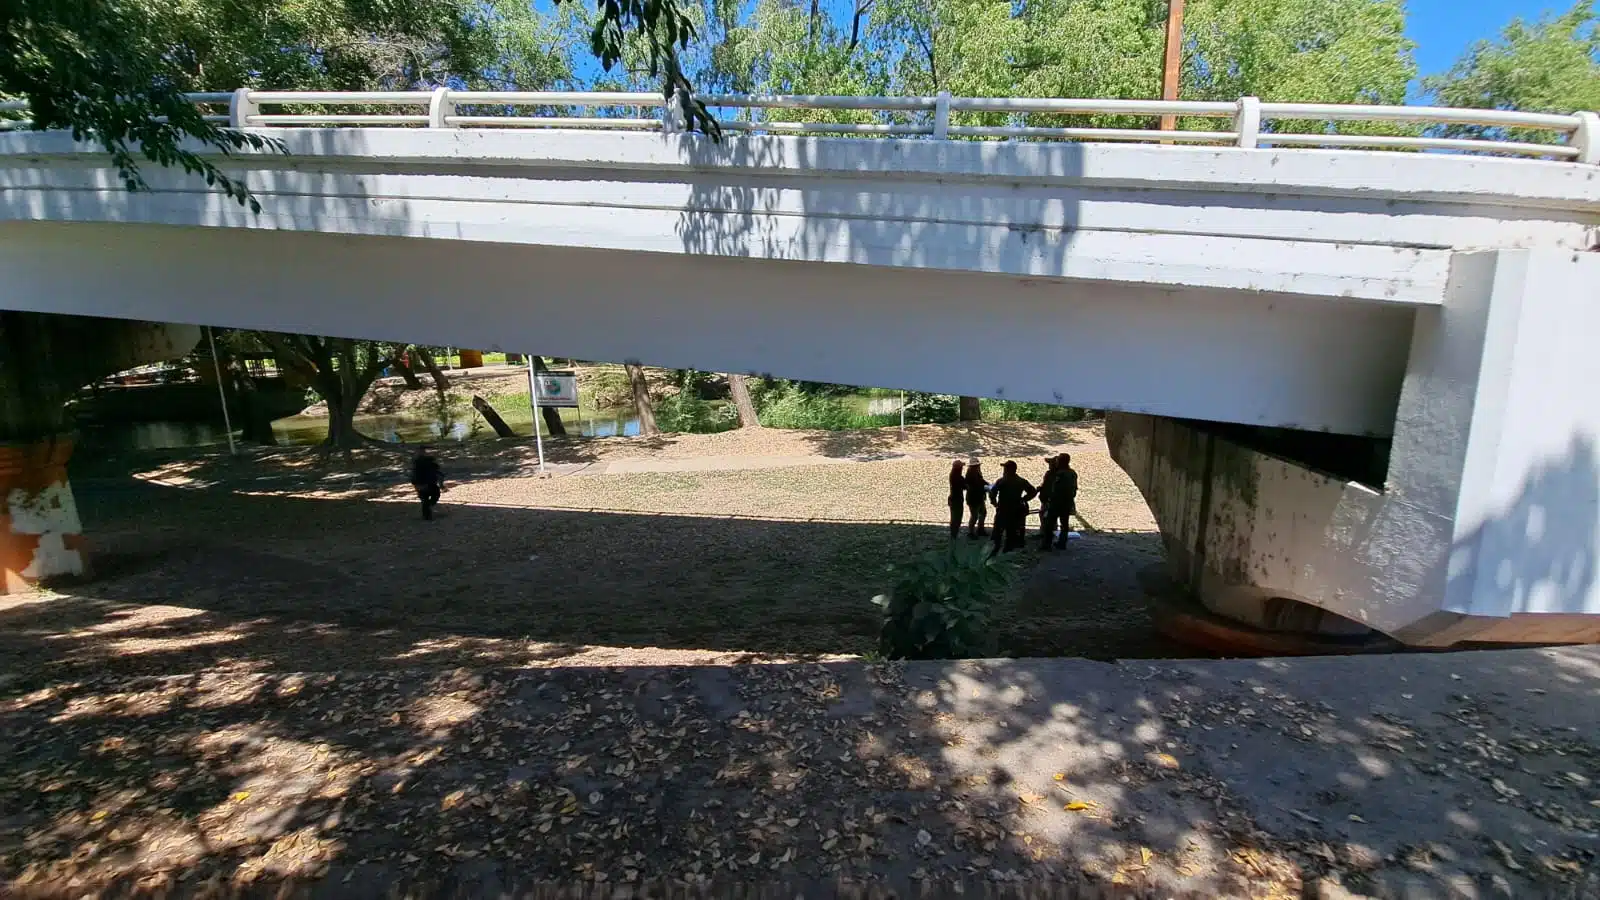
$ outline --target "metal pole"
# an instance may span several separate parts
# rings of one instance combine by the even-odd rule
[[[538,394],[533,356],[529,354],[527,358],[528,380],[530,391],[530,401],[532,412],[538,459],[539,472],[541,476],[545,474],[545,462],[542,441],[542,432],[540,426],[540,410],[538,402]]]
[[[225,426],[230,456],[236,456],[236,448],[232,433],[230,416],[228,411],[220,366],[214,340],[214,330],[208,325],[206,329],[214,370],[216,376],[220,403]]]
[[[1182,35],[1185,0],[1169,0],[1169,14],[1167,19],[1162,84],[1162,99],[1172,101],[1179,99],[1179,86],[1182,58]],[[1163,115],[1160,120],[1160,130],[1176,130],[1176,115]]]

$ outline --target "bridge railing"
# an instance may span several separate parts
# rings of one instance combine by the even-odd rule
[[[1248,96],[1234,102],[1121,99],[1003,98],[956,97],[944,94],[900,97],[709,95],[698,96],[726,131],[744,133],[913,137],[968,139],[1161,142],[1245,147],[1333,147],[1382,150],[1463,152],[1532,157],[1600,165],[1600,115],[1592,111],[1562,114],[1437,107],[1265,102]],[[659,93],[466,91],[441,88],[431,91],[359,92],[240,91],[189,95],[211,121],[244,128],[368,126],[480,128],[592,129],[681,132],[684,113]],[[1166,116],[1215,123],[1208,129],[1159,130],[1153,128],[1035,125],[1029,117],[1113,117],[1117,122]],[[0,103],[0,114],[25,115],[25,104]],[[1467,138],[1452,131],[1471,126],[1487,130]],[[13,119],[0,126],[27,127],[25,119]],[[953,123],[953,115],[964,121],[980,120],[1002,124]],[[1377,134],[1368,131],[1386,129],[1403,133]],[[874,121],[838,121],[853,116]]]

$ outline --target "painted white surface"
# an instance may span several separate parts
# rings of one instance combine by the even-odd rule
[[[292,155],[252,154],[226,162],[263,200],[265,213],[255,216],[176,172],[148,172],[154,193],[129,197],[101,157],[57,134],[0,135],[0,218],[268,228],[887,266],[1291,293],[1426,305],[1442,301],[1450,248],[1466,246],[1588,246],[1600,207],[1593,166],[1523,160],[1423,157],[1369,152],[765,137],[731,138],[718,145],[698,136],[585,132],[522,133],[378,129],[274,129]]]
[[[1393,421],[1413,315],[1409,307],[1222,291],[1044,280],[897,268],[704,258],[465,242],[325,235],[238,229],[0,223],[0,270],[7,282],[3,303],[34,309],[527,351],[852,383],[1360,433],[1386,431]]]
[[[66,538],[81,535],[82,529],[71,488],[63,479],[34,493],[17,487],[8,494],[7,501],[11,532],[38,541],[31,562],[20,574],[24,579],[31,581],[60,576],[85,574],[85,563],[80,551],[66,547]]]
[[[1462,488],[1456,508],[1449,600],[1451,610],[1481,616],[1504,616],[1519,613],[1600,613],[1600,389],[1600,358],[1594,343],[1600,336],[1600,255],[1543,251],[1499,255],[1477,396],[1462,469]]]
[[[1501,251],[1458,255],[1450,300],[1442,309],[1420,311],[1395,432],[1387,486],[1381,493],[1198,433],[1187,424],[1141,417],[1114,417],[1107,430],[1115,453],[1154,507],[1178,575],[1193,580],[1209,608],[1249,621],[1265,599],[1284,596],[1326,609],[1414,643],[1443,645],[1461,641],[1600,640],[1600,405],[1594,398],[1600,363],[1590,344],[1600,332],[1600,256],[1556,251]],[[1203,545],[1203,566],[1187,554]]]

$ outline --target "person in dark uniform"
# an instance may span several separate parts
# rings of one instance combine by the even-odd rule
[[[1076,512],[1075,502],[1078,490],[1078,474],[1070,465],[1070,454],[1063,453],[1058,456],[1048,492],[1044,497],[1045,515],[1041,537],[1041,550],[1050,550],[1056,527],[1060,527],[1060,537],[1055,542],[1055,549],[1065,549],[1068,539],[1067,534],[1070,527],[1069,517]]]
[[[980,461],[975,457],[969,460],[966,467],[966,500],[969,512],[968,539],[976,539],[986,536],[988,493],[989,486],[982,473]]]
[[[433,507],[439,500],[444,484],[442,469],[428,446],[420,446],[411,464],[411,482],[422,504],[422,515],[424,520],[431,520],[433,516]]]
[[[949,486],[948,505],[950,513],[949,523],[950,537],[953,541],[958,538],[965,504],[965,490],[966,486],[964,468],[964,463],[957,459],[952,465],[949,475]]]
[[[1040,514],[1042,530],[1048,525],[1049,501],[1051,494],[1051,487],[1054,481],[1058,463],[1058,457],[1053,456],[1045,458],[1046,471],[1039,487],[1039,497],[1041,504]]]
[[[1025,542],[1025,532],[1028,504],[1039,492],[1030,482],[1018,475],[1016,462],[1008,460],[1003,466],[1003,475],[991,488],[990,495],[996,507],[992,555],[1021,549]]]

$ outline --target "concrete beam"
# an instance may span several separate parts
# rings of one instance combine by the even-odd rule
[[[1386,432],[1393,422],[1413,313],[1400,305],[1341,303],[1302,297],[1106,283],[1068,283],[983,274],[548,248],[479,242],[340,236],[242,229],[0,223],[0,270],[9,285],[2,302],[45,310],[146,316],[173,321],[513,350],[543,346],[594,359],[637,359],[653,364],[1120,409],[1363,434]]]

